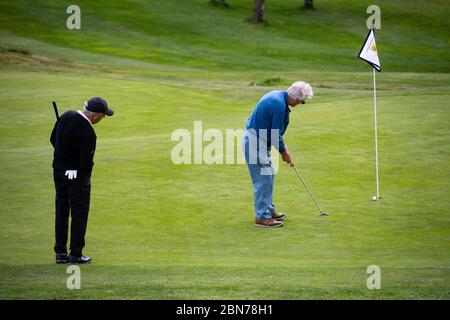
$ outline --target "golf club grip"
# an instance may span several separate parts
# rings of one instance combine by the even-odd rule
[[[57,120],[59,120],[59,115],[56,103],[55,101],[52,101],[52,104],[54,109],[55,115]]]

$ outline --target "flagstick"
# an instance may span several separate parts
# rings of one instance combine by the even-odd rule
[[[378,148],[377,127],[377,119],[376,98],[376,75],[375,68],[373,68],[373,75],[374,95],[374,117],[375,137],[375,141],[376,161],[376,200],[380,199],[379,192],[379,185],[378,164]]]

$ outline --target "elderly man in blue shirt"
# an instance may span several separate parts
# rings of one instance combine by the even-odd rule
[[[272,91],[263,96],[254,109],[246,124],[246,132],[243,139],[244,154],[254,188],[254,202],[256,215],[255,226],[262,227],[279,227],[283,226],[283,221],[286,217],[286,213],[276,212],[272,199],[274,183],[274,170],[271,159],[270,151],[272,145],[280,152],[282,159],[290,165],[293,165],[292,158],[284,142],[283,137],[289,123],[289,115],[291,111],[289,107],[294,107],[299,104],[304,104],[306,100],[313,98],[313,90],[309,84],[301,81],[297,81],[290,86],[286,91],[282,90]]]

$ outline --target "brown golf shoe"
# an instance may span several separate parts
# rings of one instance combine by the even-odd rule
[[[274,228],[283,226],[283,222],[282,221],[278,221],[274,219],[262,219],[264,220],[255,219],[255,226],[260,227]]]
[[[286,218],[286,214],[282,212],[278,213],[273,213],[272,215],[272,219],[274,219],[278,221],[282,221]]]

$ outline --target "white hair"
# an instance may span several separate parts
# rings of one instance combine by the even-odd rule
[[[295,81],[287,90],[288,96],[295,99],[299,99],[303,101],[307,99],[311,99],[314,95],[313,90],[310,84],[302,81]]]

